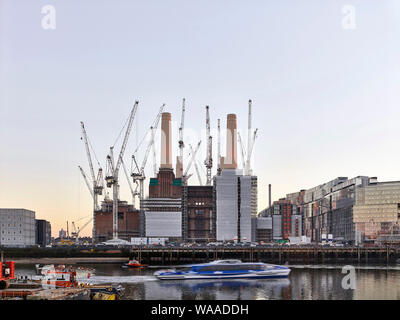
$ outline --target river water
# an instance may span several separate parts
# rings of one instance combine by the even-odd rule
[[[322,265],[297,265],[289,266],[292,270],[288,279],[227,280],[210,280],[161,281],[152,276],[156,270],[168,268],[167,266],[142,269],[124,269],[118,264],[95,264],[86,266],[96,268],[95,275],[90,278],[88,282],[98,284],[120,284],[125,287],[125,294],[123,299],[136,300],[233,300],[355,300],[371,299],[376,300],[382,299],[400,300],[400,265],[384,266],[363,265],[355,266],[355,289],[344,289],[341,282],[347,273],[342,273],[342,266]],[[16,265],[16,275],[35,275],[34,265]]]

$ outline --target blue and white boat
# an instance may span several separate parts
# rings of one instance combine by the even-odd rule
[[[218,260],[209,263],[193,265],[181,268],[180,270],[173,269],[161,270],[154,273],[154,276],[161,280],[176,280],[199,279],[219,279],[250,278],[287,278],[291,270],[284,266],[261,263],[244,263],[239,260]]]

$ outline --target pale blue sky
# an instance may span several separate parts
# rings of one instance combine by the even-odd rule
[[[204,132],[205,122],[204,105],[210,105],[212,125],[215,131],[217,118],[221,118],[225,129],[227,112],[238,114],[239,128],[245,129],[247,124],[247,99],[253,99],[254,127],[260,128],[253,159],[254,172],[259,176],[259,210],[267,205],[267,185],[271,182],[274,200],[303,188],[309,188],[339,176],[371,175],[381,180],[400,180],[400,157],[398,123],[400,116],[400,0],[319,1],[254,1],[221,0],[189,1],[176,0],[122,1],[0,0],[0,131],[1,147],[0,170],[0,207],[22,207],[35,210],[38,217],[48,219],[53,223],[53,235],[68,221],[90,214],[91,200],[76,165],[82,165],[89,174],[86,156],[80,136],[80,120],[85,122],[90,139],[103,166],[106,154],[120,131],[135,99],[141,101],[125,158],[127,163],[137,141],[141,139],[162,103],[167,103],[166,111],[172,112],[176,135],[182,96],[187,98],[186,132]],[[56,8],[56,30],[43,30],[41,26],[41,7],[49,4]],[[353,5],[356,10],[356,30],[342,29],[342,5]],[[121,171],[121,198],[132,201]],[[197,184],[195,174],[190,181]],[[204,151],[198,159],[204,161]],[[244,130],[242,138],[248,141]],[[177,151],[175,138],[174,157]]]

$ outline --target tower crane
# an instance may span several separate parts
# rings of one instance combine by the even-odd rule
[[[200,186],[204,185],[202,183],[202,181],[201,176],[199,170],[198,163],[197,165],[197,161],[195,158],[194,163],[194,164],[196,172],[199,182]],[[191,154],[195,153],[194,152],[193,148],[191,144],[189,144]]]
[[[251,141],[250,149],[248,155],[247,154],[247,159],[251,159],[252,152],[254,147],[255,141],[257,137],[257,135],[258,129],[256,129],[253,134]],[[249,165],[249,168],[246,174],[248,175],[252,175],[252,170]],[[247,161],[250,162],[250,160]]]
[[[92,222],[93,218],[92,216],[81,228],[76,229],[75,224],[73,221],[72,224],[74,230],[71,234],[75,239],[75,244],[77,245],[79,241],[79,234],[88,224]]]
[[[240,133],[238,131],[238,136],[239,144],[241,148],[241,152],[242,164],[243,170],[245,174],[246,166],[246,157],[243,144]]]
[[[78,168],[79,168],[82,175],[85,181],[89,191],[93,199],[95,199],[94,192],[94,191],[90,185],[90,184],[86,175],[84,171],[81,166],[78,166]]]
[[[84,123],[81,120],[81,125],[82,135],[81,139],[84,141],[86,152],[89,164],[92,181],[93,187],[92,185],[93,190],[91,192],[93,199],[93,224],[95,227],[95,211],[99,210],[98,199],[98,195],[102,195],[104,187],[103,180],[103,176],[102,169],[98,161],[98,165],[99,166],[97,178],[96,180],[89,145],[89,141],[85,127]],[[84,178],[86,183],[90,189],[86,175],[84,173],[83,168],[79,167],[82,174]],[[95,242],[95,229],[93,226],[92,235],[92,241]]]
[[[248,175],[250,170],[250,150],[252,142],[251,143],[252,134],[251,130],[252,122],[252,101],[253,100],[249,99],[248,104],[248,124],[247,143],[247,156],[245,170],[245,174]]]
[[[157,158],[155,146],[155,134],[156,132],[154,128],[153,127],[151,134],[152,135],[151,138],[153,142],[152,145],[152,149],[153,159],[152,164],[153,162],[153,175],[154,177],[157,176]]]
[[[136,172],[132,172],[131,176],[132,176],[134,182],[139,181],[140,188],[139,191],[140,207],[141,203],[144,198],[144,188],[145,172],[145,168],[150,151],[154,144],[155,133],[156,133],[158,126],[165,104],[163,104],[160,108],[158,113],[151,127],[150,128],[151,138],[147,146],[143,160],[140,169],[138,166],[136,160],[135,153],[132,157],[133,161],[135,162]],[[135,152],[136,153],[137,149]]]
[[[182,107],[181,121],[179,129],[179,140],[178,142],[180,155],[177,158],[177,168],[176,172],[177,174],[177,178],[181,178],[183,174],[183,155],[184,143],[183,138],[184,128],[185,108],[185,98],[183,98]]]
[[[244,174],[247,175],[252,175],[252,172],[250,164],[251,164],[251,157],[255,141],[257,134],[258,129],[255,130],[253,134],[252,133],[252,101],[251,98],[248,102],[248,129],[247,138],[248,138],[247,145],[247,149],[246,156],[247,154],[246,163],[244,169]]]
[[[206,177],[207,175],[206,185],[210,186],[211,184],[211,173],[213,161],[212,160],[212,137],[210,131],[210,123],[209,106],[206,106],[206,129],[207,149],[207,156],[205,162],[204,161],[207,171],[206,169],[207,172]]]
[[[191,166],[195,159],[197,153],[201,144],[201,140],[200,140],[191,156],[190,160],[189,161],[185,171],[182,177],[182,181],[184,185],[187,185],[187,180],[188,180],[190,176],[188,176],[188,172]]]
[[[126,130],[124,138],[118,158],[117,163],[114,165],[113,147],[110,147],[110,153],[107,157],[107,162],[109,166],[109,170],[110,172],[108,176],[106,176],[107,185],[113,187],[113,239],[118,239],[118,209],[119,193],[118,176],[123,157],[127,144],[132,126],[139,102],[136,100],[129,116]]]
[[[129,186],[130,192],[131,190],[132,199],[132,203],[134,206],[135,202],[135,197],[139,195],[139,192],[137,190],[137,186],[135,190],[133,189],[128,172],[126,167],[124,161],[122,161],[122,165],[124,172],[126,178]]]
[[[221,167],[221,152],[220,148],[221,144],[220,137],[220,119],[218,119],[217,122],[217,128],[218,132],[217,137],[217,174],[220,175],[222,170]]]

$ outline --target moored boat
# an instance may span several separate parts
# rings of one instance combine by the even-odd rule
[[[46,276],[49,274],[53,274],[56,272],[68,272],[72,269],[75,273],[77,279],[82,280],[90,278],[94,273],[95,269],[91,268],[81,267],[70,267],[72,266],[67,267],[64,265],[53,265],[55,264],[44,265],[36,264],[35,266],[37,273],[37,274],[41,275]]]
[[[179,270],[173,269],[161,270],[154,273],[157,278],[161,280],[176,280],[199,279],[220,279],[251,278],[287,278],[291,270],[285,266],[261,263],[245,263],[239,260],[218,260],[208,263],[195,265],[184,267]]]
[[[138,261],[134,259],[132,259],[127,263],[122,266],[124,268],[144,268],[148,266],[146,265],[142,264]]]

